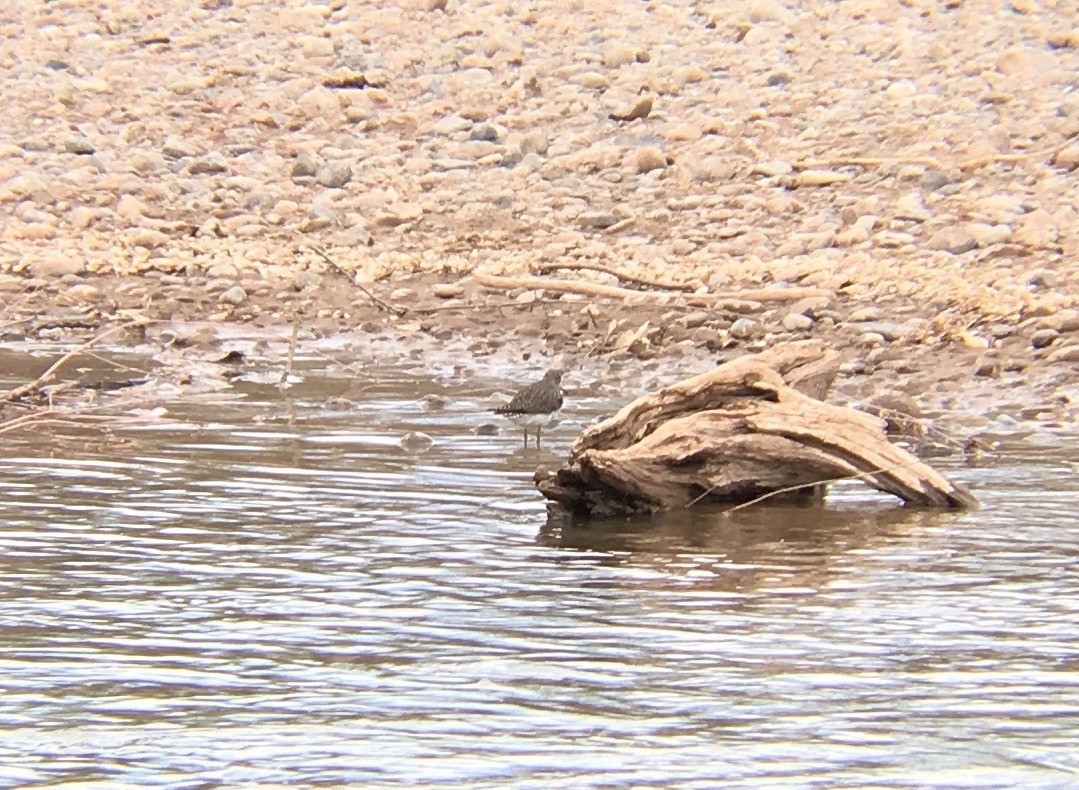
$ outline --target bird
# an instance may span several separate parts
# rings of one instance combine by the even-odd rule
[[[556,419],[563,403],[563,394],[560,384],[562,371],[553,367],[538,381],[522,387],[509,402],[495,409],[496,413],[505,416],[523,428],[524,436],[524,446],[527,450],[529,429],[534,427],[536,434],[536,449],[540,449],[540,438],[542,427],[551,425]]]

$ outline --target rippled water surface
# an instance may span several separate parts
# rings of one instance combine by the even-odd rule
[[[539,463],[554,464],[582,423],[613,405],[577,398],[543,450],[522,451],[517,435],[477,436],[487,390],[388,371],[366,388],[311,378],[287,400],[272,387],[251,386],[227,401],[177,404],[165,421],[116,430],[7,435],[0,465],[0,787],[133,784],[179,787],[304,785],[522,787],[1062,787],[1079,785],[1079,643],[1075,445],[1023,446],[981,468],[944,468],[976,489],[986,509],[970,515],[908,514],[851,486],[834,493],[828,511],[766,510],[727,516],[700,514],[574,527],[549,526],[530,476]],[[424,452],[405,451],[397,442],[410,429],[429,433],[435,444]],[[436,390],[449,396],[445,410],[429,411],[421,397]]]

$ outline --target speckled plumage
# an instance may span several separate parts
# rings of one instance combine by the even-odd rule
[[[496,413],[507,417],[522,427],[524,434],[524,443],[527,448],[529,428],[536,428],[536,447],[539,448],[541,429],[556,420],[557,414],[563,403],[563,393],[560,386],[562,372],[553,368],[546,373],[542,379],[520,389],[508,403],[495,409]]]

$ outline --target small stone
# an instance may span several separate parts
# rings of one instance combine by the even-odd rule
[[[1058,151],[1054,157],[1053,161],[1056,165],[1064,168],[1068,170],[1073,170],[1079,168],[1079,144],[1072,144]]]
[[[39,260],[33,262],[30,267],[31,273],[36,277],[58,277],[71,274],[82,274],[86,269],[86,264],[80,257],[64,253],[55,252],[47,254]]]
[[[131,240],[135,246],[151,249],[157,248],[163,246],[168,243],[169,237],[163,232],[148,228],[144,228],[136,231]]]
[[[474,429],[474,433],[478,436],[494,436],[499,434],[499,427],[493,423],[482,423]]]
[[[668,164],[667,159],[664,153],[655,147],[645,147],[638,152],[636,158],[636,171],[641,174],[665,168]]]
[[[464,289],[461,285],[454,283],[438,283],[432,286],[431,291],[437,298],[448,299],[459,297],[464,294]]]
[[[626,45],[616,45],[604,53],[602,57],[602,61],[605,67],[612,69],[625,65],[636,62],[638,54],[636,48]]]
[[[901,196],[896,202],[896,218],[909,220],[919,222],[924,222],[931,219],[932,215],[924,205],[920,194],[916,192],[911,192]]]
[[[969,348],[983,350],[989,348],[990,342],[987,338],[968,331],[963,331],[959,334],[959,338],[963,345]]]
[[[222,293],[220,297],[221,302],[234,306],[239,306],[248,300],[248,294],[240,285],[234,285]]]
[[[916,95],[918,91],[916,84],[909,80],[898,80],[889,84],[885,91],[888,98],[897,101],[908,99]]]
[[[1027,283],[1034,287],[1051,289],[1056,287],[1059,283],[1059,278],[1056,272],[1050,269],[1042,268],[1033,271],[1028,274]]]
[[[587,72],[576,77],[575,81],[584,87],[599,90],[606,90],[610,85],[609,81],[604,75],[597,72]]]
[[[1031,248],[1042,249],[1055,247],[1059,237],[1059,228],[1053,218],[1045,211],[1040,209],[1031,212],[1023,216],[1015,230],[1014,237],[1019,243]]]
[[[482,123],[474,126],[469,134],[469,139],[475,141],[496,142],[501,138],[498,130],[494,125],[487,123]]]
[[[399,202],[388,205],[384,212],[375,218],[375,224],[386,226],[395,226],[418,220],[423,214],[423,209],[420,205],[413,203]]]
[[[946,173],[938,169],[930,168],[921,177],[919,182],[921,187],[927,191],[934,192],[939,190],[953,181]]]
[[[341,107],[340,100],[336,92],[320,84],[305,93],[297,100],[297,106],[307,117],[313,117],[331,115],[340,111]]]
[[[319,162],[314,156],[305,153],[300,155],[295,159],[291,172],[292,179],[313,177],[319,172]]]
[[[1047,360],[1052,363],[1061,362],[1074,363],[1079,361],[1079,344],[1072,344],[1060,348],[1048,355]]]
[[[766,87],[782,87],[791,82],[792,77],[787,71],[777,71],[777,72],[770,73],[766,79]]]
[[[749,318],[743,317],[736,320],[731,326],[728,331],[731,337],[742,339],[747,339],[756,335],[760,327],[759,322]]]
[[[316,177],[316,181],[323,186],[330,188],[341,188],[351,180],[353,175],[351,167],[346,162],[330,162],[318,170]]]
[[[751,173],[771,177],[785,176],[793,172],[793,166],[788,162],[780,160],[768,160],[770,161],[759,162],[753,166]]]
[[[1031,346],[1038,349],[1047,347],[1051,345],[1060,337],[1060,333],[1054,329],[1046,328],[1035,331],[1031,337]]]
[[[846,183],[852,180],[852,176],[846,173],[824,170],[811,169],[800,172],[796,179],[797,186],[825,186],[840,183]]]
[[[618,223],[620,219],[617,215],[611,212],[599,211],[587,211],[578,216],[577,221],[580,225],[586,227],[604,229],[612,226]]]
[[[174,136],[169,136],[162,145],[161,153],[168,158],[177,159],[196,156],[197,150],[191,144]]]
[[[547,134],[542,131],[532,131],[525,135],[521,140],[519,146],[519,150],[522,156],[527,156],[531,154],[546,155],[550,144],[550,140]]]
[[[649,94],[643,94],[637,98],[631,103],[616,108],[610,113],[609,117],[615,120],[627,121],[647,118],[651,112],[653,107],[653,97]]]
[[[406,450],[415,451],[422,451],[430,448],[433,443],[433,439],[428,434],[417,431],[412,431],[404,435],[399,442],[399,446]]]
[[[89,139],[81,135],[70,135],[63,140],[62,147],[64,152],[79,155],[91,155],[96,152],[96,148]]]
[[[204,157],[193,159],[187,167],[187,172],[192,175],[223,173],[229,171],[229,165],[227,160],[222,153],[215,151]]]
[[[789,313],[784,318],[782,322],[783,327],[788,331],[799,332],[806,331],[812,328],[814,321],[810,318],[800,313]]]
[[[927,242],[929,249],[943,251],[953,254],[962,254],[977,248],[977,241],[965,227],[950,226],[939,230],[930,237]]]
[[[973,222],[964,226],[966,232],[970,234],[979,248],[984,248],[1006,242],[1011,236],[1011,228],[1005,224],[991,225],[987,223]]]

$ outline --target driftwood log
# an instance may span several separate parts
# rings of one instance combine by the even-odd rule
[[[838,370],[838,354],[813,341],[780,345],[765,352],[733,360],[709,372],[676,383],[628,404],[612,417],[586,430],[571,447],[568,463],[556,472],[537,472],[536,486],[557,507],[574,514],[605,515],[690,507],[699,503],[744,504],[766,496],[797,503],[821,496],[826,483],[854,477],[915,507],[969,508],[977,504],[972,496],[905,450],[887,441],[883,420],[873,415],[823,402]]]

